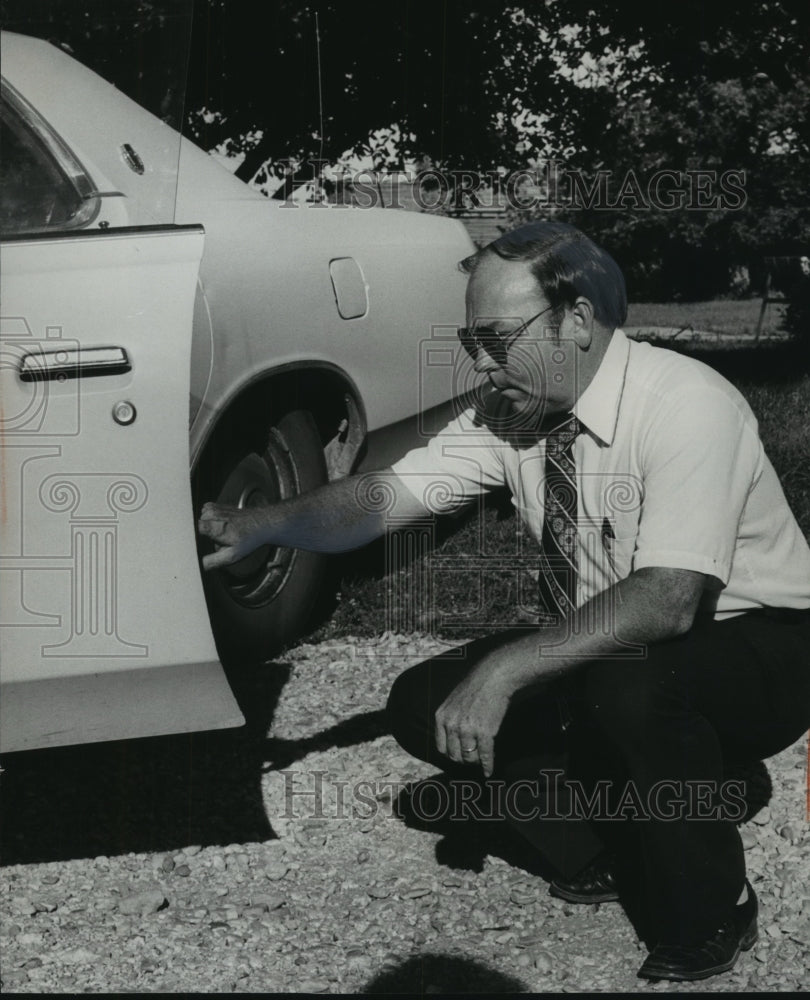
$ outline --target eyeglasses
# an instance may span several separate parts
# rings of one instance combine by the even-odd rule
[[[527,328],[539,318],[555,307],[549,306],[532,317],[509,334],[503,335],[494,330],[487,328],[476,330],[475,328],[459,327],[457,332],[460,342],[472,359],[475,360],[479,349],[485,351],[495,363],[501,366],[505,365],[509,348]]]

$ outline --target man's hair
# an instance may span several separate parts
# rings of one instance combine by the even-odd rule
[[[461,261],[459,267],[464,273],[473,274],[481,260],[488,254],[495,254],[505,260],[529,262],[531,271],[550,305],[554,308],[555,321],[560,322],[563,306],[572,307],[579,295],[591,301],[596,321],[613,330],[625,322],[627,311],[626,287],[622,272],[611,256],[576,228],[568,224],[555,221],[539,221],[523,225],[501,236],[474,254]]]

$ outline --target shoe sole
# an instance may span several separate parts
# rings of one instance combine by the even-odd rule
[[[587,904],[593,904],[605,902],[617,901],[620,899],[618,892],[606,892],[599,894],[580,894],[571,891],[559,886],[552,882],[549,889],[551,895],[569,902]]]
[[[740,940],[739,946],[734,956],[730,961],[717,966],[690,974],[674,974],[670,971],[663,971],[645,970],[643,965],[637,976],[654,980],[660,980],[665,979],[673,981],[696,981],[729,971],[733,968],[742,952],[750,950],[759,938],[756,921],[748,929]]]

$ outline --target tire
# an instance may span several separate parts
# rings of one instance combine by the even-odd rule
[[[328,558],[324,554],[265,545],[241,561],[225,568],[203,572],[204,588],[216,644],[222,659],[237,655],[263,659],[300,635],[309,623],[326,579]],[[263,434],[256,431],[255,421],[230,421],[218,429],[194,478],[195,513],[206,500],[241,506],[263,505],[304,493],[327,482],[328,476],[321,442],[311,412],[294,408],[272,422]],[[201,538],[201,553],[213,551],[213,543]]]

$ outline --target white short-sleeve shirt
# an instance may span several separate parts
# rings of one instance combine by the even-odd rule
[[[759,439],[757,422],[745,399],[727,380],[702,362],[648,344],[631,341],[616,329],[596,375],[573,408],[583,428],[573,447],[578,479],[578,605],[637,570],[652,565],[698,571],[714,578],[701,606],[719,618],[762,607],[810,608],[810,549],[788,505],[780,483]],[[452,511],[492,488],[507,485],[519,515],[538,545],[542,536],[545,452],[543,440],[515,441],[483,417],[481,406],[464,411],[425,446],[412,450],[392,467],[409,490],[434,514]]]

